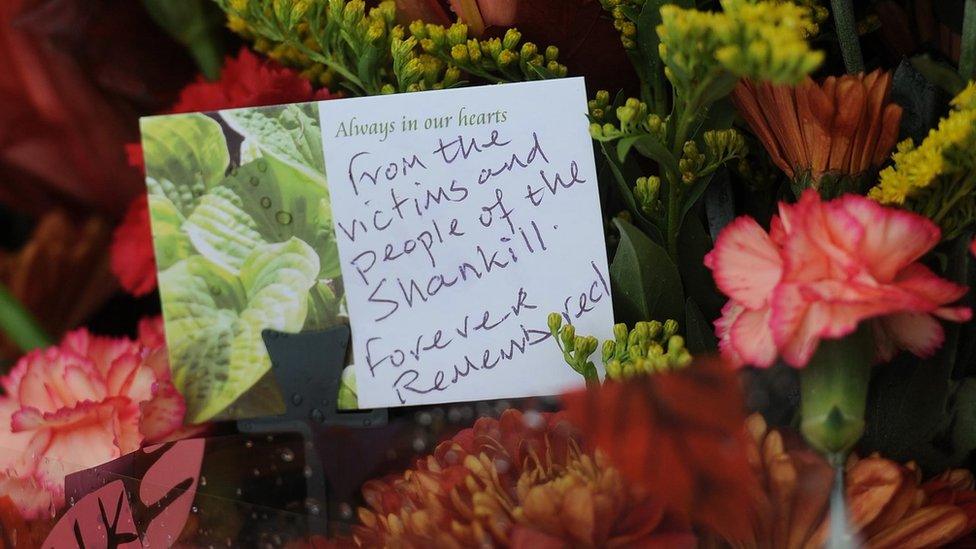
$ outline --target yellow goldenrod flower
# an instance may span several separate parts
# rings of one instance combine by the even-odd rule
[[[971,83],[951,101],[952,109],[917,147],[911,139],[899,143],[897,150],[892,156],[893,164],[880,172],[878,184],[870,190],[869,196],[882,203],[900,205],[929,217],[943,228],[943,238],[951,239],[976,221],[976,156],[972,153],[976,146],[976,81]]]
[[[821,64],[823,53],[811,50],[805,38],[817,29],[809,9],[789,2],[742,0],[722,0],[723,12],[709,12],[666,5],[661,8],[662,23],[657,29],[661,42],[659,48],[661,57],[667,66],[666,75],[679,90],[688,90],[695,84],[723,79],[730,80],[727,76],[772,82],[777,84],[796,83]]]

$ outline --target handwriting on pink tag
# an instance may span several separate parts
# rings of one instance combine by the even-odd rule
[[[88,549],[105,547],[122,549],[144,547],[166,547],[174,544],[186,524],[196,493],[205,445],[204,439],[193,439],[147,447],[140,451],[155,458],[138,485],[138,494],[126,489],[126,482],[122,479],[114,481],[85,496],[68,510],[55,526],[43,544],[44,549]]]

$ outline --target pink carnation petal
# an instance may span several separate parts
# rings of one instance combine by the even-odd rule
[[[933,311],[934,315],[945,320],[962,323],[970,321],[973,317],[973,311],[968,307],[942,307]]]
[[[162,441],[182,427],[186,410],[185,401],[172,384],[167,382],[156,383],[153,391],[155,395],[151,400],[140,404],[142,415],[139,426],[140,431],[144,436],[146,441],[151,443]]]
[[[21,478],[7,475],[0,473],[0,494],[10,497],[25,520],[29,520],[49,518],[52,514],[52,510],[60,506],[64,500],[63,491],[52,491],[32,478]]]
[[[893,283],[899,288],[930,303],[926,310],[930,310],[936,306],[955,302],[966,294],[968,288],[941,278],[920,263],[914,263],[901,270],[894,279]]]
[[[777,355],[777,350],[773,340],[772,332],[769,324],[771,311],[767,308],[743,311],[734,322],[730,332],[731,344],[735,349],[737,353],[746,363],[759,367],[769,367],[775,362]]]
[[[719,289],[731,298],[739,302],[748,309],[759,309],[766,303],[772,289],[780,280],[782,273],[782,263],[777,248],[767,234],[751,217],[739,217],[727,226],[718,237],[714,249],[705,257],[705,265],[712,269],[714,278]]]
[[[37,477],[43,481],[58,486],[63,486],[65,475],[109,461],[122,455],[120,448],[116,446],[115,427],[116,416],[103,407],[102,412],[95,420],[70,429],[54,430],[49,443],[37,467]]]
[[[862,226],[868,228],[857,251],[864,263],[869,266],[873,274],[879,281],[886,282],[891,281],[900,270],[920,258],[940,241],[941,236],[939,228],[929,220],[921,216],[901,210],[883,207],[875,201],[858,195],[847,195],[834,202],[837,206],[856,218]]]
[[[33,435],[29,432],[13,432],[11,426],[13,414],[20,410],[19,404],[9,397],[0,397],[0,473],[8,470],[18,462],[27,450]]]
[[[140,320],[138,324],[138,342],[148,349],[154,349],[165,345],[164,326],[162,316],[156,316],[154,317],[146,317]]]
[[[885,331],[898,347],[902,348],[920,357],[925,358],[933,355],[942,345],[944,341],[944,331],[940,323],[931,316],[923,313],[902,313],[885,317],[882,322]]]
[[[731,333],[731,329],[738,317],[745,309],[733,300],[729,300],[722,308],[722,315],[714,322],[715,330],[715,334],[718,339],[718,344],[721,354],[735,367],[739,367],[744,365],[744,360],[737,352],[732,344]]]
[[[898,351],[896,343],[890,335],[885,329],[883,319],[876,319],[871,321],[872,333],[875,346],[875,357],[878,362],[884,363],[888,362],[894,358]]]

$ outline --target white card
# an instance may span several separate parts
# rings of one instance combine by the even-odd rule
[[[609,280],[592,143],[589,135],[583,78],[566,79],[320,102],[319,107],[327,175],[349,313],[360,407],[367,408],[549,395],[582,385],[582,377],[566,365],[546,326],[549,312],[561,312],[580,334],[609,337],[613,320]]]

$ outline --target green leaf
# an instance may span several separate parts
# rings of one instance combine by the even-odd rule
[[[162,28],[181,44],[188,48],[202,72],[210,80],[215,80],[219,77],[224,51],[222,34],[224,18],[222,13],[212,2],[205,0],[142,0],[146,10],[156,22]]]
[[[245,260],[257,247],[265,242],[258,230],[257,224],[243,208],[243,200],[231,190],[219,185],[202,197],[198,205],[183,225],[183,229],[198,252],[217,265],[235,274],[239,271]]]
[[[308,314],[302,331],[313,331],[324,330],[334,326],[341,322],[348,322],[340,317],[342,302],[341,296],[334,290],[332,284],[325,280],[318,280],[309,292]]]
[[[229,157],[226,140],[219,124],[214,120],[202,114],[187,114],[143,118],[140,123],[147,182],[151,193],[168,197],[184,216],[189,216],[195,203],[195,199],[203,195],[208,189],[222,180],[229,165]]]
[[[947,405],[951,387],[948,373],[939,357],[924,361],[903,352],[893,363],[876,366],[869,387],[869,396],[866,412],[866,429],[861,444],[862,453],[879,452],[890,459],[901,461],[916,460],[926,472],[935,473],[945,469],[947,455],[932,443],[948,425]]]
[[[649,134],[641,134],[622,138],[618,141],[617,148],[617,157],[620,162],[625,162],[632,147],[644,156],[653,160],[659,164],[661,168],[670,172],[680,178],[678,174],[678,164],[671,152],[656,138]]]
[[[688,297],[685,303],[685,328],[686,344],[689,351],[694,355],[705,353],[713,353],[718,350],[716,338],[711,323],[709,323],[692,297]]]
[[[160,286],[167,332],[172,342],[170,348],[174,382],[186,399],[188,408],[188,421],[195,423],[207,421],[221,413],[263,378],[270,368],[270,361],[260,333],[266,329],[293,333],[303,327],[307,313],[309,291],[319,270],[317,253],[297,238],[286,242],[259,246],[242,264],[239,277],[201,256],[189,257],[160,274]]]
[[[340,273],[338,250],[332,218],[331,203],[324,179],[309,176],[307,171],[300,170],[272,155],[265,155],[239,167],[222,184],[236,196],[243,212],[253,220],[255,229],[263,241],[274,243],[296,237],[306,242],[319,253],[321,270],[318,278],[329,279],[338,277]]]
[[[612,153],[607,143],[599,143],[608,167],[613,175],[613,180],[620,196],[631,215],[642,230],[658,243],[663,244],[665,240],[660,229],[649,219],[645,215],[638,206],[628,181],[636,182],[639,175],[638,169],[634,162],[630,159],[621,164]]]
[[[704,315],[708,318],[717,318],[725,301],[716,286],[711,272],[704,264],[704,256],[712,249],[712,242],[702,223],[697,215],[690,215],[685,218],[678,236],[678,268],[686,295],[693,298]]]
[[[662,70],[659,49],[660,40],[656,29],[661,22],[660,7],[668,2],[664,0],[647,0],[644,4],[636,23],[637,33],[637,44],[640,55],[647,67],[648,76],[654,78]]]
[[[150,195],[148,200],[155,256],[158,269],[163,270],[188,257],[194,253],[193,246],[188,237],[181,227],[185,220],[172,202],[164,196]]]
[[[276,106],[257,109],[249,108],[221,112],[224,120],[254,146],[258,147],[267,155],[273,156],[303,172],[309,177],[320,180],[324,186],[325,172],[321,134],[319,125],[317,105],[312,104]]]
[[[684,299],[680,276],[677,269],[665,250],[631,224],[619,218],[614,218],[614,223],[620,233],[620,242],[610,267],[611,284],[618,320],[629,323],[655,319],[677,319],[683,317]]]

